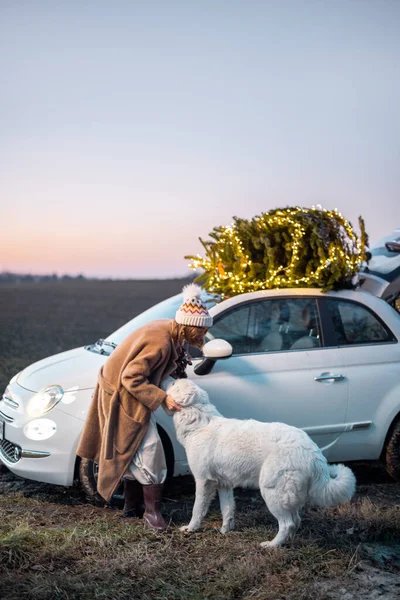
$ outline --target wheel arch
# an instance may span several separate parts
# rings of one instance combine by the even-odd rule
[[[74,463],[73,481],[74,483],[79,482],[79,468],[81,460],[81,457],[77,455],[76,454],[75,465]]]
[[[383,445],[379,460],[382,462],[385,462],[385,458],[387,447],[391,438],[396,427],[400,421],[400,410],[394,417],[391,422],[388,428]]]

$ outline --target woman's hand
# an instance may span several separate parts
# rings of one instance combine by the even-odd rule
[[[181,411],[182,409],[175,401],[170,395],[167,395],[165,402],[167,409],[173,411]]]

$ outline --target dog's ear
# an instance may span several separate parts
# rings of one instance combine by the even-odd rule
[[[198,388],[198,402],[205,405],[210,403],[209,397],[207,392],[203,389],[199,387]]]
[[[184,379],[179,379],[177,380],[173,380],[172,379],[173,383],[167,387],[166,392],[174,399],[177,404],[184,406],[186,403],[187,393],[183,384],[181,383],[187,381]]]
[[[193,381],[188,379],[185,387],[185,395],[190,401],[186,403],[189,405],[199,404],[203,404],[208,402],[208,396],[206,392],[199,386]]]
[[[208,420],[206,415],[197,408],[196,407],[188,406],[181,411],[175,414],[181,424],[185,427],[190,427],[192,426],[199,427],[207,424]]]
[[[178,380],[172,380],[173,384],[166,389],[167,393],[171,394],[175,401],[183,407],[187,407],[191,405],[200,404],[209,404],[209,400],[207,392],[201,388],[193,381],[189,379],[180,379]]]

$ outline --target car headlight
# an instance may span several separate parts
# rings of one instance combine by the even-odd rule
[[[56,423],[49,419],[36,419],[25,425],[24,429],[24,433],[26,437],[32,440],[38,441],[43,440],[47,440],[55,434],[57,430]]]
[[[56,406],[63,396],[64,392],[61,386],[57,385],[52,385],[41,390],[30,399],[27,409],[28,414],[35,417],[40,416],[48,412]]]

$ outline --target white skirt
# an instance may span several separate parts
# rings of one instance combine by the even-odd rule
[[[156,420],[153,412],[150,418],[148,429],[124,476],[126,479],[136,479],[141,485],[161,484],[165,481],[167,474],[167,469],[165,456],[161,440],[157,430]]]

